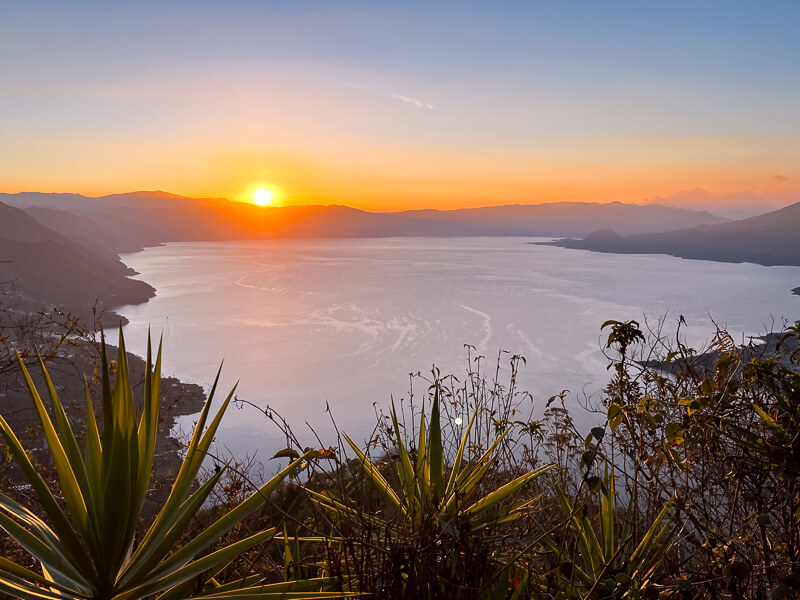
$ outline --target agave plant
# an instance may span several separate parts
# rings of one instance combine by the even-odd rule
[[[680,528],[673,518],[668,518],[675,496],[669,499],[636,546],[630,531],[635,501],[630,501],[622,529],[617,527],[618,516],[615,504],[614,476],[606,471],[599,487],[599,532],[595,530],[583,511],[570,505],[562,489],[556,485],[557,497],[565,515],[569,520],[577,544],[578,560],[572,561],[562,555],[562,570],[571,584],[587,590],[584,597],[589,599],[597,591],[604,597],[637,599],[643,596],[639,594],[653,583],[653,575],[671,547]]]
[[[313,598],[342,597],[341,593],[323,591],[332,583],[330,579],[315,579],[258,586],[259,575],[220,585],[215,576],[242,553],[273,537],[274,529],[264,530],[216,550],[210,547],[265,503],[272,490],[305,459],[301,456],[262,487],[193,538],[185,539],[190,522],[226,469],[222,469],[201,485],[195,487],[196,477],[233,394],[232,390],[209,423],[209,414],[219,375],[198,418],[191,441],[170,493],[148,530],[137,539],[137,528],[151,478],[158,425],[161,347],[153,365],[149,340],[142,415],[137,415],[126,357],[124,339],[120,331],[119,356],[116,380],[112,390],[105,344],[102,348],[102,433],[98,428],[87,384],[86,391],[86,444],[82,454],[70,423],[44,364],[40,361],[54,419],[50,415],[21,359],[19,365],[41,423],[58,479],[58,490],[55,494],[35,468],[21,443],[2,416],[0,426],[9,451],[34,490],[44,514],[40,516],[8,497],[0,494],[0,526],[38,562],[38,568],[27,568],[0,556],[0,593],[24,600],[137,600],[144,597],[174,600],[190,597],[224,599]]]
[[[357,456],[361,467],[390,507],[398,512],[406,522],[419,527],[432,512],[439,524],[446,532],[456,535],[465,524],[473,531],[479,531],[515,520],[522,515],[517,509],[530,501],[525,500],[500,507],[502,503],[527,484],[555,466],[548,464],[520,476],[480,498],[472,498],[487,473],[498,458],[497,449],[510,430],[500,433],[488,449],[475,461],[464,461],[471,430],[478,412],[473,414],[462,436],[454,461],[447,479],[440,418],[439,391],[437,385],[434,395],[429,428],[423,410],[420,418],[419,445],[414,462],[403,440],[395,407],[392,405],[391,417],[399,458],[397,470],[401,486],[395,491],[376,466],[350,437],[343,436]],[[344,510],[353,514],[353,510],[328,496],[308,490],[316,502],[335,511]]]
[[[516,589],[507,576],[514,560],[504,553],[498,528],[519,518],[522,506],[531,500],[511,501],[518,491],[555,465],[547,465],[522,475],[486,493],[479,493],[491,487],[487,476],[500,457],[499,449],[509,431],[499,433],[486,450],[470,457],[470,434],[479,412],[473,414],[460,439],[451,466],[445,457],[440,419],[439,385],[435,389],[429,424],[423,411],[420,420],[416,456],[406,447],[394,405],[390,411],[397,454],[398,485],[392,486],[378,468],[351,438],[344,436],[357,457],[356,466],[365,474],[384,501],[385,510],[370,512],[346,498],[308,490],[313,500],[344,524],[344,547],[353,548],[342,562],[356,569],[364,587],[379,596],[398,598],[506,598],[509,589]]]

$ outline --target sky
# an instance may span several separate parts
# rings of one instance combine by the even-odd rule
[[[539,1],[489,2],[276,1],[181,2],[0,2],[0,192],[75,192],[93,196],[137,190],[164,190],[188,196],[248,199],[259,186],[271,189],[280,204],[345,204],[371,210],[571,201],[637,202],[700,187],[719,197],[748,192],[781,206],[800,198],[800,3],[794,1],[648,2]]]

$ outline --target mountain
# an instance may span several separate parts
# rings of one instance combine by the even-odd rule
[[[90,248],[98,246],[114,253],[132,252],[141,250],[143,246],[137,238],[128,232],[131,228],[129,223],[117,221],[110,223],[100,215],[93,218],[86,215],[78,215],[68,211],[51,208],[33,207],[23,210],[39,223],[52,230],[58,230],[60,234],[80,245]]]
[[[146,246],[171,241],[196,241],[283,238],[425,236],[583,236],[600,227],[612,227],[625,234],[644,233],[685,228],[701,224],[721,223],[725,220],[708,213],[653,205],[633,205],[616,202],[608,204],[566,202],[534,205],[515,205],[453,210],[421,210],[375,213],[343,206],[303,206],[265,207],[215,198],[190,198],[162,192],[135,192],[95,198],[75,195],[23,194],[0,194],[0,201],[38,212],[32,214],[55,219],[53,213],[43,213],[42,209],[67,211],[74,216],[87,217],[104,228],[107,234],[130,245]],[[76,235],[76,224],[69,231]]]
[[[679,257],[727,262],[750,262],[763,265],[800,265],[800,201],[784,208],[762,215],[736,221],[713,225],[704,225],[677,231],[635,235],[624,237],[617,235],[615,231],[597,231],[581,240],[565,239],[549,244],[567,248],[583,249],[602,252],[624,253],[667,254]]]
[[[531,205],[510,205],[443,211],[431,210],[409,211],[403,214],[440,222],[446,222],[463,227],[472,227],[481,231],[480,235],[549,235],[583,236],[599,228],[612,227],[625,234],[644,233],[680,229],[697,225],[720,223],[727,220],[708,213],[667,207],[654,204],[646,205],[625,204],[620,202],[604,203],[559,202]]]
[[[7,304],[12,303],[27,308],[60,306],[83,317],[89,316],[94,305],[103,308],[145,301],[153,295],[154,289],[146,283],[129,279],[135,272],[125,266],[113,252],[87,242],[79,242],[46,227],[20,209],[0,203],[0,284],[1,299]]]
[[[684,190],[667,197],[656,197],[645,202],[649,204],[653,203],[675,208],[681,208],[689,210],[708,211],[732,219],[742,219],[776,210],[778,207],[751,192],[746,192],[717,196],[701,188],[696,188],[689,190]]]

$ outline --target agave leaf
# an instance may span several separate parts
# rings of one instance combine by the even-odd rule
[[[139,516],[133,512],[133,496],[138,466],[138,444],[135,429],[136,417],[124,343],[121,338],[117,365],[117,377],[112,393],[111,403],[113,408],[112,430],[108,436],[108,442],[103,444],[103,478],[105,483],[104,500],[106,507],[114,507],[114,511],[107,511],[104,515],[105,519],[102,529],[102,545],[104,552],[97,557],[103,561],[101,568],[106,585],[111,586],[114,582],[116,566],[122,564],[133,543],[133,537]]]
[[[438,383],[435,388],[433,405],[431,415],[431,420],[428,446],[430,455],[428,460],[430,472],[430,482],[431,492],[437,501],[441,501],[443,493],[444,463],[440,417],[439,388]]]
[[[224,584],[215,587],[212,593],[221,593],[249,588],[253,587],[253,586],[263,579],[260,574],[255,574]],[[175,588],[171,588],[169,591],[159,596],[159,600],[181,600],[178,598],[172,598],[169,596]]]
[[[600,534],[603,563],[607,564],[611,559],[614,554],[615,539],[614,524],[615,519],[614,508],[615,501],[614,478],[609,476],[607,465],[604,477],[604,488],[601,492],[600,497]]]
[[[102,523],[104,518],[104,506],[101,501],[102,495],[102,448],[94,410],[92,405],[88,383],[84,377],[85,402],[86,406],[86,433],[85,456],[85,471],[91,492],[93,518],[98,523]],[[97,537],[99,543],[99,530]]]
[[[424,407],[421,412],[418,446],[415,468],[415,472],[419,493],[419,500],[422,507],[427,503],[430,486],[430,458],[427,445],[428,439]],[[416,513],[421,516],[421,510]]]
[[[21,578],[14,575],[0,572],[0,592],[24,600],[64,600],[65,595],[59,592],[51,590],[45,587],[40,587]],[[79,598],[84,597],[76,593],[74,597]],[[68,598],[72,597],[71,592],[65,596]]]
[[[662,522],[667,516],[675,499],[674,494],[667,502],[656,518],[639,544],[630,557],[628,571],[635,572],[641,567],[646,554],[653,550],[652,543],[658,532]]]
[[[329,589],[341,583],[341,579],[337,577],[323,577],[321,578],[314,578],[298,581],[288,581],[258,586],[250,586],[237,589],[234,584],[229,584],[216,589],[202,596],[208,598],[218,598],[224,596],[229,596],[231,592],[235,592],[238,598],[240,594],[252,594],[253,592],[262,591],[268,594],[272,594],[292,592],[322,592],[327,588]]]
[[[497,458],[495,453],[496,449],[505,438],[510,430],[508,429],[501,433],[498,437],[476,462],[472,469],[464,468],[457,478],[455,483],[456,487],[460,487],[461,490],[466,496],[468,488],[471,492],[472,487],[482,478],[483,474],[477,475],[482,468],[491,465]]]
[[[53,571],[57,572],[75,583],[76,587],[87,589],[91,587],[84,575],[75,568],[71,562],[62,555],[63,547],[57,539],[52,540],[48,536],[40,537],[18,524],[4,513],[0,513],[0,526],[23,548],[36,559]]]
[[[0,578],[4,578],[8,575],[16,576],[31,583],[36,584],[41,587],[52,588],[70,595],[81,596],[81,592],[64,585],[57,583],[52,580],[42,576],[10,560],[0,556]]]
[[[69,521],[56,501],[44,480],[31,463],[27,454],[16,436],[4,418],[0,415],[0,431],[5,439],[8,449],[17,465],[19,465],[35,493],[51,523],[55,533],[62,544],[61,551],[70,564],[75,565],[84,581],[88,581],[94,572],[91,560],[85,551]]]
[[[260,587],[252,590],[239,590],[228,592],[224,594],[209,596],[203,595],[193,597],[198,599],[205,598],[213,598],[216,600],[225,600],[229,599],[234,600],[291,600],[295,599],[300,600],[311,600],[332,598],[353,597],[359,594],[351,592],[314,592],[306,591],[266,592]]]
[[[204,429],[216,391],[221,372],[221,366],[216,375],[211,390],[198,418],[188,449],[177,475],[170,494],[162,508],[142,541],[142,545],[147,545],[152,539],[162,535],[167,522],[186,498],[191,487],[196,479],[197,474],[215,433],[216,428],[212,425],[217,424],[233,396],[233,390],[217,413],[217,418],[205,433],[212,432],[206,444]]]
[[[147,543],[143,541],[139,546],[129,562],[128,569],[119,577],[119,584],[124,587],[130,582],[146,573],[165,557],[179,539],[185,532],[187,526],[205,501],[212,490],[224,473],[226,469],[221,469],[194,492],[174,513],[167,524],[168,528],[158,537],[151,537]]]
[[[44,377],[55,419],[55,423],[59,439],[63,446],[63,451],[74,479],[73,493],[79,496],[77,509],[85,511],[88,524],[91,528],[91,535],[87,535],[87,541],[96,545],[98,541],[99,524],[96,519],[96,503],[79,447],[72,429],[41,355],[36,351],[41,371]],[[65,474],[69,478],[69,472]]]
[[[468,508],[464,510],[464,514],[471,517],[475,516],[499,503],[515,493],[515,492],[528,483],[554,467],[555,465],[551,463],[517,478],[495,490],[476,502]]]
[[[170,588],[207,571],[213,570],[221,563],[227,564],[232,559],[256,545],[270,538],[275,532],[275,528],[261,532],[229,545],[199,559],[167,573],[152,576],[136,587],[118,594],[115,600],[131,600],[148,596]]]
[[[403,514],[407,514],[405,509],[394,491],[385,479],[380,473],[378,469],[351,439],[345,434],[343,434],[346,440],[358,457],[361,463],[362,468],[371,478],[376,488],[393,507],[399,509]]]
[[[393,399],[392,401],[391,418],[393,425],[400,460],[398,466],[400,479],[404,494],[404,501],[409,509],[412,503],[419,503],[417,484],[414,469],[404,442],[402,438],[396,411]]]
[[[160,340],[155,363],[153,365],[150,338],[148,333],[144,397],[144,407],[138,430],[138,450],[139,462],[135,493],[134,514],[138,515],[143,507],[151,476],[158,429],[158,419],[160,399],[162,344]]]
[[[306,459],[307,453],[294,461],[246,499],[233,509],[228,512],[193,539],[171,555],[160,564],[156,572],[160,574],[180,568],[224,535],[244,519],[265,503],[274,489]],[[274,529],[269,531],[274,534]]]
[[[30,375],[18,352],[17,359],[28,390],[42,426],[44,435],[50,450],[59,479],[65,500],[71,515],[81,534],[86,538],[94,537],[89,525],[88,510],[76,474],[41,398],[33,383]],[[41,364],[51,395],[51,399],[55,398],[56,415],[60,414],[56,407],[61,408],[51,381],[42,361]],[[78,456],[78,463],[82,466],[77,445],[70,429],[69,436],[75,445]]]
[[[581,520],[581,536],[583,537],[585,545],[588,549],[588,555],[586,558],[591,561],[591,567],[595,577],[599,576],[604,570],[606,566],[601,545],[591,524],[587,518],[583,517]]]
[[[556,495],[564,513],[570,520],[571,526],[576,536],[576,539],[580,553],[585,559],[586,565],[591,571],[593,575],[596,571],[592,559],[592,551],[590,547],[590,543],[585,534],[583,521],[576,513],[577,511],[573,509],[560,486],[555,486]]]
[[[454,462],[444,495],[444,499],[450,499],[455,490],[456,483],[461,470],[461,465],[467,443],[468,443],[470,432],[477,416],[478,412],[477,409],[473,414],[463,434]]]

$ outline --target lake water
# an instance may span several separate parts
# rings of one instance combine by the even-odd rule
[[[781,318],[800,319],[800,298],[789,291],[800,284],[800,268],[693,261],[658,255],[613,255],[527,244],[530,238],[386,238],[382,239],[297,240],[197,243],[172,243],[121,257],[158,291],[148,303],[119,309],[131,322],[125,329],[128,348],[143,353],[148,327],[164,338],[164,372],[208,386],[224,358],[222,389],[227,391],[239,379],[238,397],[278,410],[311,445],[306,422],[317,428],[326,445],[334,443],[324,406],[329,403],[341,429],[362,439],[375,425],[373,402],[385,408],[392,398],[407,396],[410,372],[429,371],[434,362],[444,373],[464,374],[467,364],[465,344],[471,344],[493,364],[500,349],[527,357],[518,383],[533,394],[537,408],[563,389],[571,389],[570,402],[577,406],[579,394],[596,392],[610,377],[601,351],[600,326],[605,321],[667,317],[671,329],[681,313],[686,319],[691,342],[698,343],[714,333],[709,315],[738,335],[762,333]],[[217,440],[236,455],[257,450],[262,459],[285,445],[277,428],[252,409],[229,410]],[[593,416],[580,417],[587,427]]]

